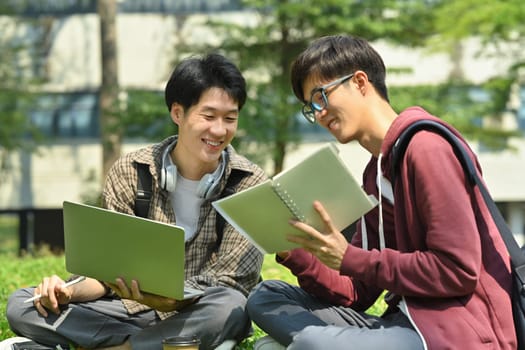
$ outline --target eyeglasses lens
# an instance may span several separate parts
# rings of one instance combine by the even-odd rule
[[[312,108],[310,103],[306,103],[308,104],[303,105],[302,112],[303,116],[311,123],[315,123],[315,113],[313,109]]]
[[[320,112],[327,107],[327,101],[326,96],[323,89],[321,89],[313,93],[315,94],[311,95],[311,99],[308,103],[303,106],[302,112],[305,118],[311,123],[315,123],[315,113]]]

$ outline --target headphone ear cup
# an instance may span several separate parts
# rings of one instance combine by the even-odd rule
[[[200,181],[196,191],[198,196],[201,198],[209,199],[210,192],[212,185],[214,181],[213,176],[212,174],[205,174],[201,180]]]
[[[169,192],[174,192],[175,190],[176,185],[177,169],[174,165],[169,165],[165,167],[164,167],[161,172],[161,187],[165,190]]]
[[[160,185],[161,189],[165,190],[166,188],[165,184],[166,184],[165,168],[163,166],[160,171]]]
[[[172,162],[170,157],[170,153],[176,144],[176,140],[171,143],[171,144],[167,146],[163,152],[162,159],[162,163],[160,171],[160,187],[164,190],[170,192],[174,192],[176,183],[177,175],[177,170],[176,166]]]
[[[197,190],[197,195],[200,197],[208,200],[216,196],[220,188],[220,183],[223,175],[225,171],[228,160],[226,150],[221,155],[221,160],[217,169],[213,173],[209,174],[205,174],[200,181]]]

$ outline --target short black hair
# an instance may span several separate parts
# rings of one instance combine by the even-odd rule
[[[182,105],[185,110],[198,103],[203,93],[212,87],[216,87],[225,90],[232,99],[237,102],[240,111],[246,100],[246,83],[243,76],[235,64],[222,55],[215,53],[211,53],[201,57],[197,57],[193,56],[182,61],[176,66],[167,83],[165,89],[165,100],[168,110],[171,110],[171,106],[175,103]]]
[[[361,70],[367,74],[370,81],[382,98],[388,101],[388,91],[385,83],[386,71],[384,63],[381,57],[365,39],[348,35],[333,35],[321,37],[313,41],[296,59],[292,64],[291,73],[291,81],[293,92],[300,101],[304,102],[303,87],[305,80],[310,76],[314,76],[322,79],[331,80]]]

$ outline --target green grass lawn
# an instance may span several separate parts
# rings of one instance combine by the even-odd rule
[[[16,218],[0,216],[0,340],[14,336],[8,326],[5,316],[5,309],[8,296],[15,290],[22,287],[36,284],[40,281],[42,277],[55,274],[65,278],[69,275],[65,269],[64,259],[63,255],[57,256],[51,254],[44,249],[41,249],[31,256],[20,257],[17,255],[18,245],[16,230]],[[266,255],[263,266],[262,275],[263,279],[278,279],[283,280],[292,284],[297,284],[295,278],[287,269],[276,263],[273,255]],[[253,348],[254,341],[265,334],[254,324],[254,334],[251,338],[247,339],[237,347],[237,350],[248,350]],[[384,308],[384,304],[381,300],[369,310],[370,313],[379,314]]]

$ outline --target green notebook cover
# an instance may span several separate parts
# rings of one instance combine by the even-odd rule
[[[133,278],[139,282],[142,291],[183,300],[203,291],[185,289],[185,271],[184,267],[185,253],[184,228],[144,218],[74,202],[63,201],[65,260],[66,270],[71,273],[94,278],[103,281],[113,283],[117,277],[124,279],[129,286]]]
[[[343,230],[374,207],[377,203],[375,197],[367,195],[353,176],[338,154],[338,148],[332,142],[322,147],[298,164],[287,169],[262,183],[212,203],[215,209],[234,227],[257,247],[262,253],[273,253],[297,248],[297,245],[286,240],[287,234],[304,234],[290,225],[289,219],[294,218],[307,223],[319,230],[323,231],[323,225],[319,215],[313,207],[313,201],[317,200],[321,202],[329,214],[334,224],[339,230]]]

